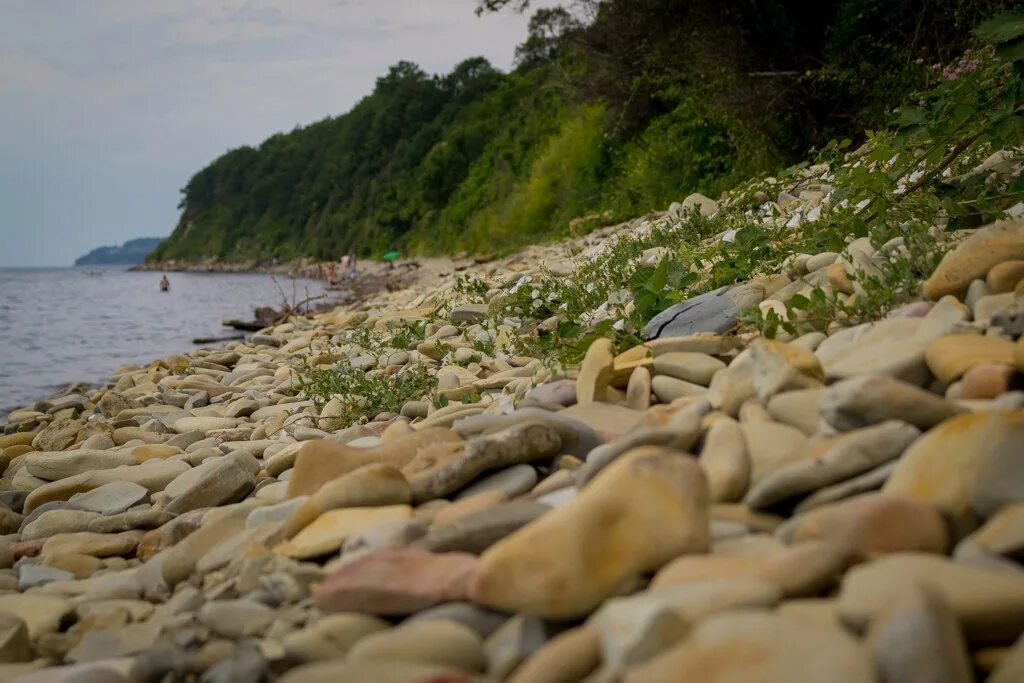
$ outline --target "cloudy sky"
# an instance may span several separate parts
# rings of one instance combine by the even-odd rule
[[[176,222],[179,190],[193,173],[229,148],[258,143],[271,134],[346,111],[373,87],[375,78],[400,59],[413,60],[430,72],[446,71],[466,57],[482,54],[502,69],[510,67],[514,46],[525,37],[527,18],[508,13],[477,18],[474,0],[0,0],[0,266],[65,265],[97,245],[118,244],[137,236],[167,236]]]

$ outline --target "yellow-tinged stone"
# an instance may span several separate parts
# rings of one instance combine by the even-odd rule
[[[288,484],[286,498],[293,498],[314,493],[328,482],[366,465],[379,463],[401,468],[410,462],[420,450],[441,444],[455,444],[463,442],[462,437],[447,427],[424,428],[416,432],[381,444],[371,448],[359,448],[324,440],[315,440],[304,443],[296,456],[294,470]]]
[[[1024,278],[1024,260],[1011,260],[998,264],[991,269],[986,277],[986,283],[991,294],[995,294],[1013,292],[1018,285]]]
[[[30,447],[37,432],[33,431],[31,432],[18,432],[10,434],[0,435],[0,448],[8,449],[9,447],[26,445]]]
[[[137,460],[141,462],[152,459],[165,459],[182,452],[179,448],[163,444],[148,444],[134,447],[131,452],[132,456]]]
[[[952,521],[959,536],[977,526],[978,520],[971,503],[980,464],[986,454],[1016,449],[1024,442],[1024,411],[992,411],[962,414],[945,421],[914,442],[901,456],[892,474],[882,489],[883,493],[906,497],[930,503]]]
[[[512,612],[526,612],[553,619],[571,619],[583,616],[639,575],[653,571],[679,555],[690,552],[705,552],[709,546],[708,485],[697,460],[671,450],[655,447],[640,447],[623,454],[588,484],[576,498],[548,513],[494,545],[483,554],[470,596],[480,604]]]
[[[932,341],[925,351],[925,361],[933,375],[947,385],[958,379],[968,370],[975,365],[986,363],[1014,364],[1014,343],[1004,339],[977,335],[949,335]]]
[[[33,452],[34,450],[31,445],[24,444],[15,445],[6,447],[3,450],[6,455],[13,459],[13,458]]]
[[[850,279],[843,264],[841,263],[834,263],[826,267],[825,272],[828,281],[834,288],[847,295],[854,294],[854,288],[853,283]]]
[[[583,405],[602,400],[614,374],[614,358],[612,342],[606,338],[600,338],[591,343],[583,361],[576,383],[577,403]]]
[[[407,481],[400,471],[392,465],[378,463],[364,466],[328,482],[307,499],[293,514],[284,527],[284,538],[290,538],[327,511],[340,508],[385,506],[410,503],[412,499],[412,491]]]
[[[790,366],[802,374],[819,381],[825,381],[824,371],[818,358],[812,351],[802,346],[772,340],[760,339],[755,345],[763,350],[781,357]]]
[[[290,540],[278,545],[275,550],[278,554],[297,559],[307,559],[338,551],[345,540],[351,536],[362,533],[387,522],[412,517],[412,509],[408,504],[382,507],[346,508],[327,511],[306,527]]]
[[[628,349],[614,357],[614,365],[618,367],[627,363],[631,363],[649,358],[653,358],[653,351],[648,344],[641,344]]]
[[[652,355],[647,357],[626,361],[620,361],[616,360],[613,364],[613,370],[610,382],[611,387],[619,389],[625,389],[628,385],[629,379],[635,369],[640,368],[651,368],[654,364],[654,359]]]
[[[1024,371],[1024,337],[1021,337],[1014,346],[1014,360],[1018,370]]]
[[[922,294],[929,299],[936,300],[944,295],[961,293],[974,279],[984,279],[992,268],[1003,262],[1024,259],[1024,221],[997,222],[978,229],[954,249],[946,254],[931,276],[922,284]]]
[[[499,505],[508,501],[508,495],[500,489],[492,489],[480,492],[464,499],[458,500],[440,510],[434,518],[431,525],[439,527],[453,522],[468,515]]]

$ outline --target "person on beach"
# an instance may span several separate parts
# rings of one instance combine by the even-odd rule
[[[159,284],[160,290],[163,292],[170,292],[170,284],[169,280],[165,274],[161,280]]]
[[[329,286],[333,286],[335,283],[335,277],[336,273],[334,264],[332,263],[327,265],[327,281]]]

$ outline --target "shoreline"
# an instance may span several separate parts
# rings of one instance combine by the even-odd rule
[[[377,289],[351,304],[270,325],[246,339],[117,370],[103,388],[55,397],[32,410],[15,410],[0,439],[0,612],[9,614],[20,650],[3,672],[27,673],[63,663],[66,673],[122,682],[132,673],[304,683],[328,680],[582,681],[593,675],[629,681],[669,680],[733,649],[759,658],[732,657],[722,665],[749,679],[768,666],[797,681],[811,658],[821,680],[875,681],[877,653],[913,654],[943,672],[972,661],[998,671],[1024,631],[1024,573],[1003,567],[1018,561],[1017,515],[1024,443],[1024,392],[1017,390],[1024,365],[1024,221],[997,222],[970,231],[925,233],[943,259],[869,320],[850,319],[853,297],[875,285],[863,274],[891,268],[893,246],[850,237],[839,251],[775,252],[767,263],[720,287],[714,269],[684,260],[694,253],[732,254],[729,228],[739,221],[788,246],[807,212],[828,212],[826,167],[809,167],[776,182],[788,202],[775,213],[752,217],[741,204],[694,195],[664,212],[482,264],[435,260],[401,271],[361,273]],[[673,277],[689,291],[655,315],[643,314],[642,285]],[[811,301],[839,299],[845,307],[822,325],[807,314]],[[926,626],[907,636],[906,617]],[[1007,656],[985,661],[995,644]],[[940,648],[927,635],[948,633]]]

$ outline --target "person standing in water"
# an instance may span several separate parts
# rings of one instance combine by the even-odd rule
[[[165,274],[161,279],[159,287],[162,292],[170,292],[170,284],[169,280]]]

